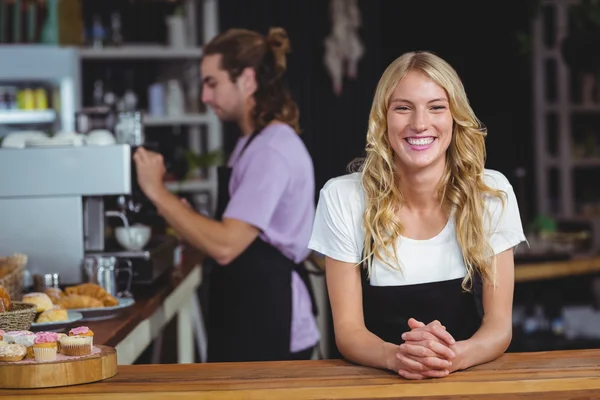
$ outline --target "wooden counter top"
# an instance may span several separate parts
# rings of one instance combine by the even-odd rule
[[[453,374],[445,378],[420,381],[409,381],[386,371],[352,365],[340,360],[254,363],[141,365],[119,366],[117,376],[105,381],[84,385],[47,389],[19,390],[0,390],[2,400],[17,399],[69,399],[84,396],[85,400],[102,399],[201,399],[205,400],[222,399],[298,400],[315,399],[443,399],[458,398],[462,400],[487,398],[497,400],[522,398],[551,400],[556,399],[583,399],[600,398],[600,350],[505,354],[496,361]]]

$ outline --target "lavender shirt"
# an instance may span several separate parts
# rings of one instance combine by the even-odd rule
[[[283,124],[272,124],[262,130],[239,157],[241,152],[251,135],[242,136],[238,141],[229,161],[229,166],[233,167],[229,189],[231,198],[224,213],[224,217],[240,220],[252,225],[261,230],[260,238],[280,250],[285,256],[297,263],[302,262],[310,253],[308,246],[315,212],[314,197],[315,190],[312,160],[302,141],[290,126]],[[294,271],[292,275],[292,316],[290,352],[298,352],[316,344],[320,336],[312,310],[310,295],[300,276]]]

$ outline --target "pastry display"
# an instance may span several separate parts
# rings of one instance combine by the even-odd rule
[[[119,300],[115,297],[111,295],[99,285],[91,283],[84,283],[77,285],[69,286],[62,290],[58,288],[48,288],[43,292],[34,292],[25,294],[22,301],[26,303],[35,304],[38,308],[38,313],[42,313],[36,319],[36,323],[68,320],[68,314],[65,310],[72,309],[101,308],[107,307],[111,307],[119,305]],[[2,305],[0,301],[0,313]]]
[[[26,293],[23,297],[22,302],[30,304],[33,304],[37,306],[37,312],[40,313],[45,311],[51,309],[54,305],[48,295],[44,293],[40,292],[32,292],[30,293]]]
[[[35,335],[33,349],[35,360],[44,362],[57,360],[56,359],[58,347],[58,335],[53,332],[40,332]]]
[[[94,332],[86,326],[80,326],[69,331],[68,335],[64,333],[46,332],[33,333],[28,331],[17,331],[3,332],[2,340],[0,340],[0,362],[16,362],[29,359],[36,362],[42,362],[55,361],[60,353],[63,360],[66,357],[80,357],[92,355],[94,352],[93,342]]]

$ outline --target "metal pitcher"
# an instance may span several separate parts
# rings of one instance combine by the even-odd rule
[[[87,278],[88,282],[97,284],[113,296],[118,297],[132,297],[131,292],[130,293],[133,276],[132,264],[128,259],[126,262],[127,266],[119,266],[116,257],[111,257],[96,256],[92,257],[85,257],[83,265]],[[121,273],[128,273],[127,282],[125,290],[119,292],[117,286],[117,279]]]

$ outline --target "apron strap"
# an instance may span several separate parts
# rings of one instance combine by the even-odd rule
[[[294,269],[298,274],[304,283],[308,291],[311,300],[313,316],[318,317],[318,308],[314,291],[312,283],[310,279],[310,273],[303,262],[302,262],[298,264],[297,263]]]
[[[245,144],[235,160],[236,161],[230,165],[234,165],[237,163],[251,143],[261,131],[254,131],[251,135],[247,142]]]

